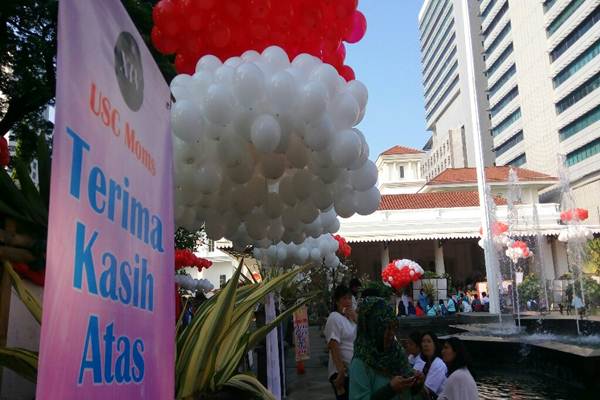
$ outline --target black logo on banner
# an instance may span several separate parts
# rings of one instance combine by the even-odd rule
[[[126,103],[131,110],[138,111],[143,103],[144,91],[144,87],[143,70],[140,51],[137,42],[131,33],[125,31],[120,33],[114,48],[115,60],[115,72],[121,93]]]

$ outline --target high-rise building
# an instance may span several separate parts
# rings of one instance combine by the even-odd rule
[[[600,7],[600,0],[481,0],[479,4],[484,61],[493,143],[497,165],[522,166],[552,175],[557,175],[557,154],[565,154],[576,204],[590,211],[591,222],[600,223],[600,97]],[[547,200],[557,201],[556,190],[547,192]]]
[[[490,131],[490,122],[487,115],[487,101],[486,94],[487,82],[484,72],[483,58],[477,56],[474,81],[467,75],[467,46],[471,46],[475,55],[482,55],[483,49],[479,35],[481,22],[479,14],[479,2],[469,1],[469,13],[463,13],[463,0],[425,0],[418,18],[420,34],[422,74],[424,87],[427,130],[432,132],[431,141],[427,147],[428,155],[422,167],[422,175],[428,179],[440,173],[447,168],[475,167],[474,142],[475,131],[472,126],[472,114],[476,113],[483,131]],[[490,135],[484,135],[483,140],[484,159],[487,166],[493,164],[492,141]],[[474,85],[478,94],[479,104],[483,106],[478,110],[473,109],[468,95],[470,85]],[[472,37],[466,41],[465,28],[467,23],[471,25]]]

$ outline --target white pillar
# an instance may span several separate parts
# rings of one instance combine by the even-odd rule
[[[435,265],[435,271],[438,276],[445,274],[445,268],[443,248],[442,244],[438,240],[434,240],[433,243],[434,243]]]
[[[568,272],[568,267],[567,248],[566,243],[559,241],[555,239],[553,242],[554,251],[555,273],[555,277],[559,278]]]
[[[389,249],[387,244],[382,242],[381,247],[380,253],[381,263],[381,270],[383,270],[389,263]]]
[[[556,279],[555,271],[554,266],[554,260],[551,243],[549,242],[549,238],[544,236],[541,241],[541,245],[539,250],[542,262],[540,274],[547,280],[552,280]]]
[[[484,162],[481,136],[488,133],[483,131],[480,126],[478,96],[475,86],[476,79],[475,72],[475,64],[473,48],[470,44],[472,39],[468,0],[462,0],[464,27],[464,34],[466,46],[467,72],[468,87],[467,98],[470,100],[471,108],[475,158],[482,225],[488,239],[484,239],[484,248],[486,272],[490,302],[488,310],[492,313],[500,313],[499,294],[499,288],[497,280],[498,262],[494,253],[493,243],[491,242],[492,232],[490,220],[490,211],[489,206],[486,201],[486,195],[485,190],[487,185],[485,181]]]

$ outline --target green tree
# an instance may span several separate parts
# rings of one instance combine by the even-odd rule
[[[40,134],[51,136],[52,124],[47,121],[43,114],[47,106],[54,104],[56,83],[57,25],[58,9],[58,0],[1,0],[0,5],[0,94],[0,137],[10,131],[17,142],[17,153],[26,164],[35,157],[37,138]],[[167,83],[176,75],[172,63],[173,59],[162,55],[154,50],[150,42],[150,34],[152,26],[152,7],[158,1],[146,0],[121,0],[159,66]]]
[[[587,254],[588,266],[588,271],[595,274],[600,275],[600,238],[596,238],[588,242],[587,248],[586,250]]]

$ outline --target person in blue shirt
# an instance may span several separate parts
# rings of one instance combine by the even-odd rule
[[[428,300],[427,302],[427,297],[423,290],[424,289],[421,289],[419,294],[418,303],[422,310],[425,311],[427,310]]]
[[[439,301],[439,307],[440,313],[442,316],[446,316],[448,313],[448,311],[445,305],[443,300],[441,298]]]
[[[453,315],[457,312],[457,308],[455,300],[452,297],[448,298],[447,309],[448,316],[449,315]]]
[[[434,303],[433,297],[429,296],[428,298],[428,302],[426,310],[427,316],[432,317],[434,317],[438,315],[438,311],[436,306]]]

